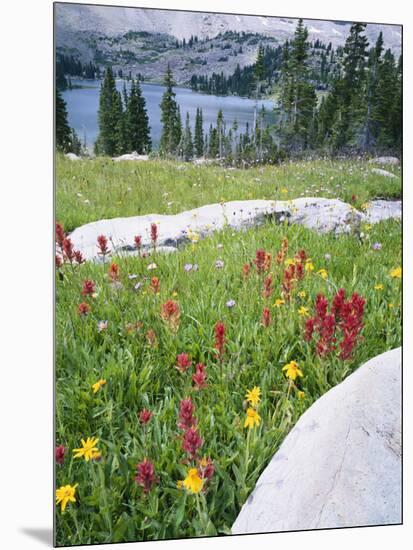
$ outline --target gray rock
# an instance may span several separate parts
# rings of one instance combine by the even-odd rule
[[[340,384],[332,389],[314,403],[301,417],[258,480],[255,488],[244,505],[232,528],[234,534],[391,524],[401,523],[401,353],[399,348],[382,354],[370,360]]]
[[[378,168],[372,168],[371,172],[381,176],[393,178],[397,178],[397,176],[389,171]]]
[[[370,202],[365,212],[365,218],[368,223],[375,223],[391,218],[397,219],[401,219],[402,205],[401,201],[396,201],[377,200]]]
[[[111,159],[116,162],[123,161],[146,161],[149,159],[148,155],[139,155],[135,150],[134,152],[115,157]]]
[[[382,157],[377,157],[370,160],[369,162],[373,164],[390,165],[398,165],[400,164],[400,160],[396,157],[388,156],[380,156]]]
[[[101,220],[84,225],[74,230],[70,236],[76,248],[80,250],[87,260],[98,259],[96,242],[98,235],[103,234],[111,240],[112,252],[134,250],[134,235],[141,235],[143,247],[150,247],[150,223],[158,223],[158,246],[176,247],[189,243],[192,231],[202,238],[227,226],[237,230],[259,225],[272,218],[276,223],[295,223],[322,233],[333,231],[339,233],[356,231],[360,223],[367,217],[349,205],[337,199],[313,198],[301,198],[290,201],[252,200],[212,204],[174,215],[162,215],[152,214],[141,216]],[[376,209],[377,216],[380,209],[379,205]]]
[[[66,153],[65,156],[67,158],[70,160],[74,161],[81,160],[81,157],[80,157],[73,153],[69,152],[70,153]]]

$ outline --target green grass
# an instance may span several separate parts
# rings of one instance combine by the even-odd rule
[[[401,344],[400,279],[390,277],[390,270],[401,265],[400,222],[388,221],[362,229],[366,236],[362,241],[350,236],[319,235],[300,226],[267,225],[235,234],[229,228],[171,255],[156,255],[150,258],[119,257],[121,289],[110,286],[106,265],[86,264],[73,269],[66,265],[57,280],[56,324],[57,442],[69,449],[63,466],[57,466],[57,486],[78,483],[75,503],[70,503],[63,514],[57,509],[57,545],[145,540],[228,533],[241,507],[263,469],[302,413],[320,396],[371,357]],[[324,197],[323,187],[347,201],[354,192],[362,202],[377,195],[399,196],[399,182],[366,174],[366,164],[319,162],[243,171],[231,171],[212,167],[204,168],[168,163],[114,164],[106,160],[71,162],[58,158],[57,217],[68,229],[98,218],[152,212],[174,212],[222,199],[280,197],[280,188],[288,188],[285,198],[294,198],[314,183]],[[340,286],[350,295],[356,290],[366,301],[363,335],[350,360],[342,361],[335,353],[323,359],[317,356],[313,343],[303,341],[304,320],[297,311],[303,305],[312,312],[316,295],[322,291],[330,300]],[[263,277],[252,268],[248,279],[242,277],[242,265],[254,259],[257,248],[264,248],[275,257],[283,237],[289,238],[289,257],[304,248],[316,268],[295,284],[290,301],[278,308],[273,304],[281,295],[282,269],[272,262],[273,293],[267,301],[262,296]],[[191,395],[203,445],[199,455],[212,457],[216,472],[201,496],[188,494],[176,486],[194,463],[186,460],[177,423],[180,400]],[[183,375],[174,368],[177,353],[187,352],[193,361],[207,364],[208,387],[197,392],[191,388],[192,369]],[[246,390],[259,385],[263,394],[258,410],[262,423],[249,432],[243,428]],[[159,481],[146,496],[133,480],[136,464],[146,457],[153,461]],[[100,463],[71,458],[72,450],[80,446],[80,438],[99,436]],[[170,298],[178,301],[182,314],[178,331],[175,335],[160,318],[161,304]],[[227,346],[222,364],[214,352],[214,324],[221,319],[226,325]],[[297,361],[304,374],[293,387],[281,369],[291,360]],[[85,299],[80,293],[84,279],[94,279],[98,296]],[[145,432],[136,415],[146,406],[155,413]],[[262,309],[269,305],[273,321],[267,329],[261,325]],[[148,288],[153,275],[160,279],[161,294],[155,296]],[[92,311],[83,318],[76,312],[81,301],[88,301]],[[158,343],[153,348],[144,336],[149,328],[155,331]],[[126,324],[141,321],[141,330],[128,335]],[[94,395],[91,386],[101,377],[108,382]],[[108,320],[108,330],[98,333],[98,320]],[[198,263],[198,271],[184,272],[186,263]],[[323,267],[329,274],[325,280],[316,272]],[[372,250],[373,241],[382,243],[381,251]],[[222,269],[214,268],[217,258],[225,261]],[[230,298],[237,302],[231,310],[225,305]],[[155,271],[146,270],[150,262],[158,264]],[[144,283],[139,291],[132,289],[138,280]],[[90,199],[91,205],[83,205],[83,198]],[[375,284],[383,284],[383,290],[375,290]],[[300,400],[297,389],[305,393]],[[169,210],[165,204],[174,201]]]
[[[388,167],[398,178],[388,178],[371,173],[372,166],[365,162],[349,160],[343,161],[320,160],[245,169],[228,169],[218,166],[196,166],[190,163],[160,161],[128,162],[116,163],[106,158],[73,162],[58,154],[56,170],[56,219],[64,225],[67,232],[83,224],[100,219],[153,213],[162,214],[174,214],[206,204],[232,200],[255,199],[271,199],[284,200],[307,196],[339,198],[348,203],[356,195],[355,207],[359,207],[372,198],[401,198],[400,168]]]

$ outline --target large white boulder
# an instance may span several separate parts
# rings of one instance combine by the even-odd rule
[[[391,524],[399,524],[401,519],[401,351],[399,347],[375,357],[362,366],[342,383],[332,389],[314,403],[301,417],[258,480],[255,488],[244,505],[232,528],[232,533],[236,534]]]
[[[395,219],[401,219],[402,207],[401,201],[376,200],[371,202],[370,202],[365,212],[366,220],[369,223],[376,223],[390,218]]]
[[[103,234],[110,239],[113,251],[133,252],[134,235],[141,235],[143,247],[150,247],[150,223],[158,223],[158,246],[176,246],[189,241],[192,231],[201,238],[228,225],[235,230],[261,224],[268,218],[272,218],[279,222],[295,223],[322,233],[333,231],[337,233],[348,232],[358,227],[361,221],[365,220],[366,216],[347,204],[337,199],[313,198],[300,198],[289,201],[256,200],[236,201],[207,205],[174,215],[164,215],[152,214],[141,216],[122,218],[106,219],[86,224],[74,230],[70,236],[76,248],[81,251],[87,260],[99,258],[96,243],[98,235]],[[381,208],[379,205],[375,211],[377,217]]]
[[[67,153],[64,156],[70,160],[74,161],[81,160],[81,157],[71,152]]]
[[[134,152],[126,154],[121,155],[116,157],[113,157],[112,160],[116,162],[123,161],[146,161],[150,158],[149,157],[148,155],[139,155],[135,150]]]
[[[380,156],[382,157],[377,157],[370,160],[369,162],[372,163],[384,165],[398,165],[400,164],[400,160],[396,157],[390,156]]]

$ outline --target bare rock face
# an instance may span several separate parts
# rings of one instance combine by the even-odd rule
[[[139,155],[135,150],[134,152],[115,157],[111,159],[116,162],[123,161],[145,161],[149,159],[148,155]]]
[[[369,203],[369,204],[365,212],[366,220],[369,223],[376,223],[383,220],[392,218],[393,219],[401,219],[402,205],[401,201],[396,201],[376,200]]]
[[[372,168],[371,172],[385,177],[396,178],[397,178],[397,176],[389,171],[378,168]]]
[[[400,164],[400,160],[396,157],[388,156],[381,156],[370,160],[369,162],[373,164],[390,165],[398,165]]]
[[[97,237],[103,233],[110,240],[113,253],[132,253],[134,249],[134,235],[141,235],[143,247],[150,248],[150,225],[155,222],[158,226],[158,247],[176,247],[190,242],[191,233],[196,233],[199,239],[227,226],[237,230],[259,225],[270,219],[278,223],[298,224],[321,233],[334,231],[335,234],[357,232],[361,222],[367,219],[366,215],[356,210],[349,205],[337,199],[313,198],[300,198],[289,201],[254,200],[236,201],[207,205],[174,215],[164,215],[152,214],[134,217],[107,219],[89,223],[74,230],[70,236],[76,249],[80,250],[87,260],[98,260]],[[381,219],[400,216],[401,206],[400,200],[391,211],[388,201],[375,201],[387,204],[374,206],[375,200],[368,207],[375,210],[369,221],[373,223]],[[381,218],[381,213],[385,211],[386,215]]]
[[[232,533],[236,534],[391,524],[399,524],[401,520],[401,351],[400,348],[379,355],[367,362],[340,384],[332,389],[314,403],[301,417],[258,480],[255,488],[244,505],[232,528]]]

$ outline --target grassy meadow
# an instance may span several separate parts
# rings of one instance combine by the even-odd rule
[[[390,220],[374,225],[362,225],[362,237],[321,235],[298,226],[268,224],[239,233],[228,228],[169,255],[153,253],[150,257],[108,257],[105,263],[64,264],[56,272],[56,445],[61,448],[56,467],[56,488],[69,487],[56,508],[57,545],[115,542],[227,534],[255,482],[299,417],[313,402],[369,358],[401,345],[401,222]],[[338,197],[359,207],[375,197],[400,198],[400,180],[371,174],[371,165],[360,161],[311,161],[244,170],[159,161],[113,163],[107,159],[72,161],[57,156],[56,219],[67,232],[84,223],[104,218],[152,213],[172,213],[223,200],[268,198],[291,199],[303,196]],[[347,307],[331,312],[332,333],[317,334],[317,324],[309,337],[309,320],[323,317],[319,294],[328,299],[328,313],[340,288],[345,290]],[[342,358],[345,323],[357,324],[349,356]],[[399,176],[399,168],[389,168]]]

